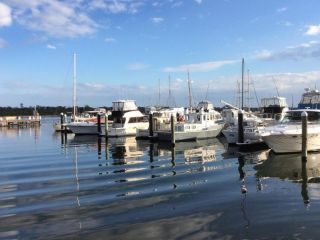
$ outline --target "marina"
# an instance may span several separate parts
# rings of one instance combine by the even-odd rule
[[[109,138],[95,136],[54,133],[51,125],[60,118],[43,117],[41,126],[33,128],[1,128],[0,141],[5,151],[1,152],[0,191],[1,208],[0,239],[15,239],[19,238],[36,239],[72,239],[76,238],[87,239],[131,239],[137,237],[141,239],[166,238],[168,231],[172,239],[181,238],[196,239],[217,238],[248,239],[279,238],[291,238],[297,235],[301,238],[311,238],[318,233],[316,219],[319,213],[320,200],[319,195],[320,187],[317,181],[320,171],[317,161],[319,153],[309,154],[307,162],[303,168],[300,154],[276,155],[269,149],[257,152],[241,153],[227,144],[223,137],[191,142],[177,142],[174,146],[162,142],[156,143],[146,140],[137,140],[133,137]],[[19,142],[19,151],[12,147]]]
[[[54,240],[58,239],[157,240],[255,240],[318,239],[320,206],[320,57],[320,3],[315,0],[304,1],[168,0],[32,0],[0,0],[0,64],[1,68],[0,87],[1,98],[0,113],[0,240],[34,239]]]

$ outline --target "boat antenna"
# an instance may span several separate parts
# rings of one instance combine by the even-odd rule
[[[274,78],[272,76],[273,82],[274,83],[276,90],[278,98],[280,96],[278,91],[278,87],[277,86]]]
[[[243,98],[244,84],[244,58],[242,58],[242,79],[241,94],[241,108],[243,111]]]
[[[176,105],[175,102],[173,95],[172,97],[171,86],[171,77],[170,73],[168,77],[169,83],[169,94],[168,101],[167,103],[169,107],[175,106]]]
[[[161,98],[160,93],[160,89],[161,91],[160,86],[161,88],[160,81],[160,77],[158,80],[158,91],[159,89],[158,96],[158,106],[160,106],[160,99],[161,101],[160,96]]]
[[[77,101],[76,94],[76,53],[73,53],[73,119],[75,119],[76,113],[76,105],[77,107],[76,99]]]
[[[248,94],[247,92],[248,100],[248,112],[250,112],[250,78],[249,69],[247,69],[247,76],[248,80],[247,84],[247,88]]]
[[[191,86],[191,82],[190,77],[189,70],[187,71],[188,79],[188,84],[189,98],[189,106],[191,112],[192,109],[192,99]]]

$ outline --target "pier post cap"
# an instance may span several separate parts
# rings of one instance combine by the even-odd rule
[[[243,114],[244,112],[244,110],[240,109],[239,108],[238,114]]]
[[[62,116],[65,114],[62,112],[59,114]]]
[[[305,111],[304,110],[301,114],[301,117],[307,117],[308,115],[309,114]]]

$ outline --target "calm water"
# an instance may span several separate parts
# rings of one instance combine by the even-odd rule
[[[70,134],[65,138],[53,132],[52,124],[57,118],[44,118],[41,128],[15,129],[0,129],[0,239],[205,239],[317,239],[320,232],[319,216],[320,212],[320,154],[309,155],[307,166],[302,166],[299,155],[275,155],[267,151],[263,151],[240,156],[231,149],[227,149],[220,139],[196,142],[178,143],[174,149],[157,143],[151,144],[147,141],[137,141],[133,138],[109,139],[107,143],[104,138],[90,137],[76,137]],[[241,192],[247,188],[247,193]]]

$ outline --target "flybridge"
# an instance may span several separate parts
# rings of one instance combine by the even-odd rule
[[[136,110],[138,109],[134,100],[118,100],[113,102],[113,106],[112,111],[131,111]]]
[[[317,89],[311,90],[309,89],[311,88],[306,88],[305,91],[305,93],[303,93],[301,100],[298,105],[299,110],[300,109],[304,109],[308,108],[313,109],[320,109],[320,93]]]

